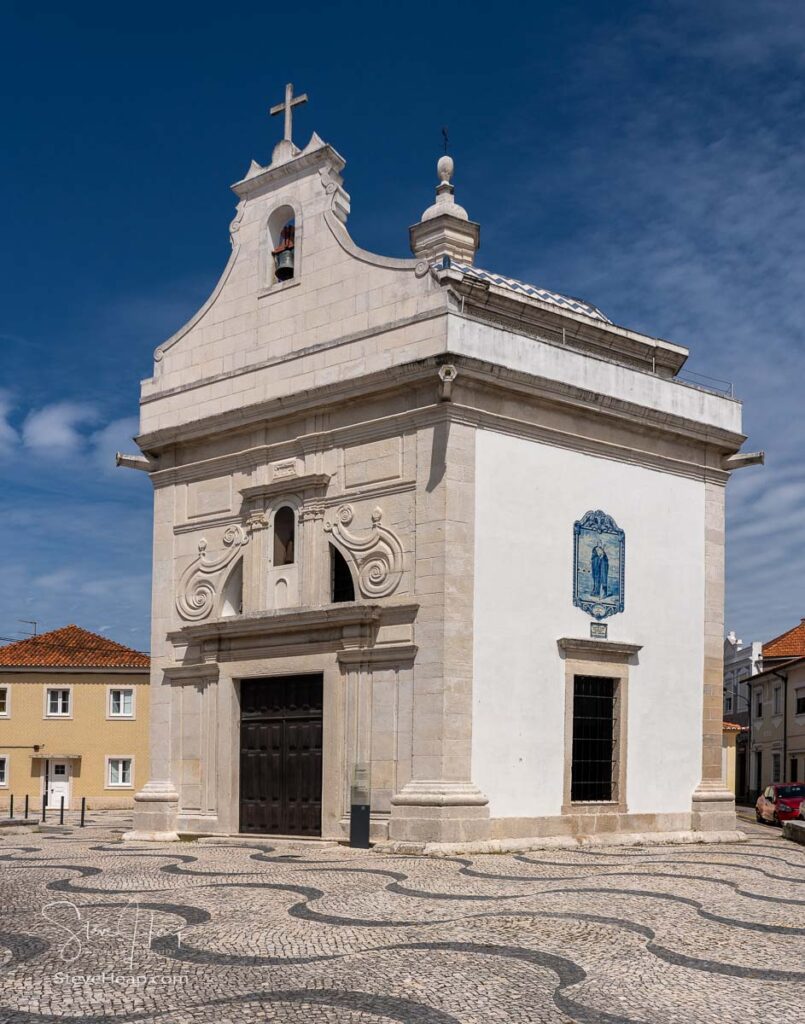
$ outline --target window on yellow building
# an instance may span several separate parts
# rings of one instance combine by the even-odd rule
[[[47,712],[48,716],[69,716],[71,712],[70,701],[70,689],[49,689],[47,692]]]
[[[115,757],[108,759],[108,778],[107,783],[109,787],[124,786],[129,788],[132,784],[132,758],[125,758]]]
[[[132,689],[111,689],[109,700],[110,701],[109,712],[110,717],[133,717],[134,709],[134,695]]]
[[[5,687],[0,687],[0,717],[7,717],[9,714],[9,709],[8,688],[4,686]]]
[[[0,786],[6,786],[8,783],[7,758],[4,756],[0,756]]]

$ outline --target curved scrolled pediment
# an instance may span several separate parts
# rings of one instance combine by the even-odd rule
[[[215,605],[222,572],[231,564],[248,540],[248,534],[240,525],[231,525],[225,531],[222,538],[225,550],[214,558],[207,555],[207,541],[203,537],[198,544],[199,555],[187,566],[180,579],[176,601],[177,611],[182,618],[189,621],[199,621],[209,616]]]
[[[403,550],[401,542],[394,532],[381,524],[383,512],[378,506],[372,511],[371,526],[366,534],[358,535],[348,529],[354,517],[354,510],[351,505],[342,505],[336,511],[334,521],[325,521],[324,530],[331,535],[334,541],[356,566],[358,585],[362,596],[369,598],[387,597],[393,593],[399,584],[403,569]]]

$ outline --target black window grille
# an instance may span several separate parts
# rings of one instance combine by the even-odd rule
[[[576,676],[574,680],[572,765],[571,774],[571,801],[609,801],[613,800],[615,742],[614,738],[616,681],[611,678]]]

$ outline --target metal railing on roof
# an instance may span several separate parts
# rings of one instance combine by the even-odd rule
[[[730,398],[735,398],[733,382],[713,377],[688,370],[683,370],[676,375],[675,379],[706,391],[713,393],[724,395]]]

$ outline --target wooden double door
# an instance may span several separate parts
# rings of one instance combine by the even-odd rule
[[[321,674],[245,680],[241,681],[240,827],[243,833],[321,836],[323,680]]]

